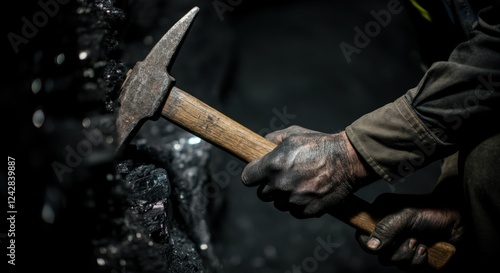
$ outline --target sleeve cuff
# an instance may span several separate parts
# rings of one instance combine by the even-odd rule
[[[430,131],[420,119],[412,108],[408,101],[402,96],[395,101],[361,117],[346,128],[346,133],[353,146],[374,170],[378,174],[385,180],[389,182],[395,182],[426,166],[438,158],[442,157],[442,149],[438,148],[443,145]]]

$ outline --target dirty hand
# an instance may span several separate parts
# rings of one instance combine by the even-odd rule
[[[438,205],[429,195],[384,194],[375,200],[372,207],[380,211],[390,212],[377,224],[373,234],[367,234],[357,231],[356,237],[362,248],[369,253],[377,255],[380,263],[386,266],[395,266],[404,271],[415,272],[428,272],[427,262],[427,247],[440,240],[457,245],[463,236],[464,229],[461,214],[458,209]]]
[[[297,218],[319,217],[352,193],[364,185],[368,180],[375,181],[373,175],[364,164],[350,143],[345,133],[329,134],[310,130],[297,126],[292,126],[285,129],[268,134],[265,138],[279,145],[272,151],[263,157],[248,164],[243,171],[241,179],[246,186],[259,186],[257,192],[259,197],[262,201],[269,202],[273,201],[276,208],[282,211],[288,211]]]

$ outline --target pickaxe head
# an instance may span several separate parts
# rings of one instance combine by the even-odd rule
[[[175,79],[167,73],[175,58],[177,52],[193,22],[199,10],[199,7],[194,7],[183,17],[161,38],[143,61],[137,62],[133,69],[128,72],[127,77],[123,84],[119,99],[119,109],[116,117],[117,143],[117,151],[122,150],[133,137],[135,133],[142,125],[146,120],[156,118],[159,114],[160,108],[165,101],[171,88],[174,85]]]

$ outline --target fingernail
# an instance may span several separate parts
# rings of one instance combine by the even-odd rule
[[[422,246],[419,246],[418,250],[417,251],[418,255],[424,255],[426,251],[426,248]]]
[[[408,246],[410,249],[414,249],[416,245],[417,242],[416,239],[410,239],[408,245]]]
[[[370,249],[375,250],[380,244],[380,240],[376,238],[371,238],[367,243],[367,245]]]

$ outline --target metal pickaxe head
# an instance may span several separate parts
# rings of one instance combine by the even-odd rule
[[[135,133],[147,119],[154,119],[159,116],[159,111],[174,84],[175,79],[168,74],[170,68],[175,58],[177,52],[193,22],[199,10],[199,7],[194,7],[184,16],[161,38],[143,61],[137,62],[133,69],[128,72],[127,77],[123,84],[119,99],[119,108],[116,119],[117,141],[117,150],[120,151],[133,137]]]

